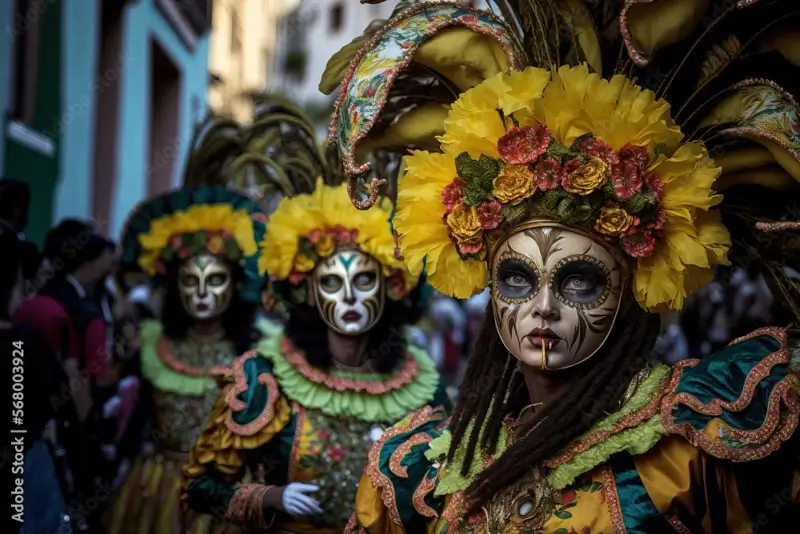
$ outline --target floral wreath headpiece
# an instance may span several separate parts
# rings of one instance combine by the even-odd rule
[[[141,203],[132,213],[123,231],[123,263],[136,264],[158,283],[163,283],[168,264],[206,253],[222,258],[233,264],[241,265],[245,273],[245,287],[241,296],[257,303],[262,280],[257,268],[259,252],[257,241],[263,237],[267,216],[251,199],[220,187],[184,188]]]
[[[382,198],[371,210],[360,211],[351,204],[346,185],[333,186],[325,185],[320,178],[312,194],[301,194],[282,199],[276,210],[270,217],[265,238],[261,244],[262,251],[258,267],[262,274],[269,273],[269,279],[273,287],[279,282],[287,282],[291,287],[290,298],[295,304],[306,300],[309,277],[319,261],[344,248],[356,248],[373,257],[378,261],[387,280],[387,294],[392,300],[403,301],[419,281],[419,276],[412,275],[396,255],[396,239],[390,227],[392,205],[388,199]]]
[[[328,138],[339,146],[351,184],[367,176],[370,167],[356,158],[362,144],[379,145],[386,140],[408,147],[428,147],[435,137],[439,152],[416,150],[404,159],[405,173],[399,182],[395,225],[403,258],[412,272],[419,272],[425,262],[432,287],[460,299],[479,293],[488,283],[487,260],[499,236],[530,219],[546,219],[574,228],[616,245],[633,263],[633,289],[636,300],[646,310],[680,309],[687,295],[712,279],[714,265],[726,264],[731,238],[720,217],[721,189],[744,183],[791,187],[800,179],[800,132],[797,103],[784,89],[769,80],[749,78],[689,107],[692,98],[667,102],[663,85],[657,93],[612,70],[604,76],[598,17],[591,2],[539,4],[537,15],[515,13],[523,8],[501,0],[501,12],[523,26],[518,35],[494,14],[447,2],[418,4],[395,15],[341,68],[347,48],[332,59],[323,78],[339,77],[341,87]],[[618,20],[622,34],[637,80],[647,80],[649,59],[659,48],[684,38],[703,23],[703,10],[696,6],[666,13],[668,1],[626,2]],[[429,102],[436,91],[428,76],[427,102],[415,99],[414,71],[421,65],[444,85],[462,90],[456,101]],[[403,98],[404,110],[395,117],[391,128],[374,128],[386,106]],[[717,61],[701,73],[683,74],[701,85],[698,95],[715,81],[707,71],[725,69],[728,63]],[[559,36],[573,35],[572,48],[550,41],[554,25]],[[757,171],[769,164],[782,167],[768,182]],[[648,33],[655,15],[670,28]],[[563,65],[552,69],[524,68],[525,64]],[[686,40],[687,54],[692,54],[697,41]],[[353,204],[364,209],[369,203],[353,197]],[[683,128],[677,126],[672,114],[677,109]],[[728,148],[714,141],[726,136]],[[749,154],[739,150],[746,139]],[[755,162],[752,145],[760,146]]]

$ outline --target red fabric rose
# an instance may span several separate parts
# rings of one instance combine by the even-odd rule
[[[577,493],[573,490],[566,490],[561,495],[561,506],[565,506],[573,502],[577,499]]]
[[[652,175],[647,175],[645,178],[645,184],[650,193],[655,197],[656,201],[660,203],[663,196],[663,184],[656,176]]]
[[[460,178],[455,178],[452,182],[445,187],[441,192],[442,201],[445,206],[448,213],[452,211],[454,207],[462,201],[463,188],[466,184],[465,181]]]
[[[581,163],[575,159],[566,161],[562,166],[561,179],[561,187],[563,188],[568,185],[568,180],[570,173],[580,167]]]
[[[556,189],[560,186],[562,178],[562,166],[557,160],[551,157],[544,157],[537,162],[534,168],[534,178],[538,189],[544,191]]]
[[[481,228],[488,230],[497,228],[503,219],[502,208],[502,204],[496,200],[481,203],[478,207],[477,210]]]
[[[643,183],[645,169],[649,160],[649,154],[647,148],[639,146],[626,146],[619,152],[619,163],[612,167],[612,181],[616,195],[621,199],[626,199],[641,191]]]
[[[189,257],[190,253],[189,249],[185,247],[178,250],[178,257],[182,259],[185,259]]]
[[[171,246],[176,249],[179,249],[182,245],[182,239],[180,235],[172,235],[169,240],[170,246]]]
[[[538,124],[534,127],[512,127],[502,136],[498,142],[498,151],[507,163],[517,165],[525,165],[533,163],[543,154],[545,153],[549,145],[550,133],[546,125]]]
[[[290,284],[296,286],[298,285],[305,280],[305,275],[306,274],[302,273],[292,272],[289,277],[288,280]]]
[[[322,236],[322,231],[318,229],[314,229],[316,230],[312,230],[308,235],[308,240],[313,244],[317,244]]]
[[[470,241],[464,241],[457,243],[458,248],[462,255],[468,256],[479,253],[483,247],[483,243],[482,239],[478,239]]]
[[[648,230],[638,231],[624,236],[619,240],[624,251],[629,255],[636,258],[647,257],[651,255],[654,249],[656,242],[655,238]]]
[[[619,155],[612,149],[612,147],[600,139],[592,138],[580,144],[578,149],[585,151],[589,157],[597,157],[606,163],[611,166],[618,164],[620,161]]]

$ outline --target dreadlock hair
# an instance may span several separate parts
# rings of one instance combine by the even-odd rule
[[[522,471],[531,469],[560,451],[605,415],[616,410],[621,399],[635,374],[646,365],[660,330],[660,317],[642,310],[631,297],[623,299],[617,324],[599,353],[577,368],[561,372],[572,373],[573,385],[563,397],[542,407],[542,415],[536,432],[529,432],[537,422],[529,422],[522,425],[517,434],[523,437],[508,449],[489,467],[482,472],[467,490],[473,508],[478,507],[516,480]],[[452,417],[453,439],[447,458],[451,462],[460,443],[466,443],[466,460],[461,467],[462,475],[466,476],[476,449],[494,453],[502,423],[507,415],[517,413],[531,401],[521,372],[517,372],[517,361],[503,345],[494,323],[490,302],[484,322],[478,335],[466,373],[459,390],[458,401]],[[474,423],[468,436],[468,424]],[[485,424],[483,435],[479,438],[479,433]]]
[[[407,343],[405,327],[414,324],[421,314],[417,305],[424,290],[421,283],[412,290],[405,301],[396,301],[386,298],[382,316],[369,332],[366,350],[367,358],[375,361],[376,371],[380,373],[391,373],[403,362],[407,352]],[[304,352],[307,360],[312,366],[322,369],[327,369],[332,365],[333,357],[328,346],[328,327],[315,307],[302,302],[291,306],[284,328],[284,333],[296,347]],[[283,284],[279,289],[285,289]]]

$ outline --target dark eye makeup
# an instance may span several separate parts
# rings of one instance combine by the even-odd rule
[[[552,278],[552,288],[557,296],[568,305],[589,308],[599,306],[607,296],[609,288],[609,275],[604,265],[592,259],[568,259],[555,268]]]
[[[515,301],[521,299],[525,299],[533,295],[537,291],[539,284],[539,276],[536,270],[529,264],[517,258],[512,258],[503,259],[496,269],[495,282],[498,291],[501,298]]]

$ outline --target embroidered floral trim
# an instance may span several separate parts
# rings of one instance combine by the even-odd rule
[[[465,517],[466,505],[466,499],[462,490],[451,495],[446,507],[443,511],[442,516],[448,524],[448,528],[447,533],[449,534],[455,531],[460,522],[468,518]]]
[[[409,384],[418,376],[420,369],[417,361],[411,354],[406,355],[404,363],[396,373],[384,381],[368,381],[334,376],[310,365],[301,350],[297,349],[287,337],[283,337],[281,341],[281,353],[286,359],[302,376],[311,381],[337,391],[347,391],[366,392],[373,395],[377,395],[400,389]]]
[[[247,508],[251,495],[261,484],[246,484],[239,486],[230,501],[224,517],[230,521],[239,524],[244,524],[247,520]]]
[[[274,377],[268,373],[262,373],[258,375],[258,383],[267,387],[267,400],[260,414],[252,421],[243,425],[233,421],[233,412],[240,412],[246,408],[247,403],[238,399],[239,395],[246,392],[248,388],[244,371],[244,365],[247,360],[259,356],[255,350],[251,350],[240,357],[233,363],[233,374],[235,381],[233,387],[229,390],[225,400],[226,404],[232,410],[227,412],[225,419],[225,426],[233,433],[240,436],[251,436],[259,432],[271,421],[275,414],[275,404],[279,396],[278,385]]]
[[[429,435],[423,432],[414,435],[398,447],[391,455],[389,464],[389,468],[392,473],[401,478],[407,478],[408,476],[407,472],[408,468],[401,465],[402,460],[410,453],[413,447],[421,444],[430,442],[434,439]]]
[[[644,406],[622,417],[612,429],[590,432],[580,437],[559,455],[544,462],[543,466],[553,469],[571,460],[577,455],[604,441],[610,436],[618,433],[625,429],[637,427],[651,418],[657,413],[668,386],[672,382],[665,376],[661,381],[655,393]]]
[[[375,443],[369,453],[367,465],[365,472],[375,488],[380,491],[382,500],[392,521],[398,525],[403,525],[397,508],[395,491],[391,480],[381,472],[379,465],[382,448],[388,440],[407,432],[442,415],[440,411],[435,411],[431,406],[426,406],[412,414],[408,418],[385,431]]]
[[[675,515],[670,514],[670,515],[665,516],[666,519],[678,534],[692,534],[690,529],[684,525],[682,521]]]
[[[351,61],[335,104],[333,118],[329,128],[328,141],[332,142],[338,140],[343,156],[344,169],[349,178],[349,190],[354,187],[353,178],[366,172],[371,168],[368,163],[360,164],[356,161],[355,148],[360,141],[367,136],[377,120],[389,96],[390,89],[397,76],[412,62],[415,51],[426,39],[446,28],[454,26],[464,26],[493,39],[501,45],[513,70],[519,70],[520,66],[511,41],[508,37],[506,25],[488,11],[472,10],[453,2],[439,2],[434,5],[423,3],[408,9],[393,19],[373,36],[367,44],[363,46]],[[366,55],[380,48],[379,43],[391,32],[404,25],[407,20],[429,10],[443,11],[448,9],[452,12],[445,16],[435,17],[436,13],[432,13],[422,34],[398,35],[404,54],[395,64],[380,73],[382,90],[370,102],[370,108],[374,113],[365,113],[363,118],[352,101],[350,92],[354,77]],[[355,116],[361,124],[352,124],[341,133],[343,117]],[[497,26],[493,31],[488,26],[487,21]],[[452,15],[461,11],[466,13],[460,16]]]
[[[800,416],[800,399],[790,391],[798,381],[794,375],[790,375],[777,384],[770,393],[765,419],[759,428],[752,430],[735,429],[720,421],[722,430],[741,440],[738,446],[728,445],[724,441],[713,439],[687,422],[678,424],[674,422],[673,411],[676,406],[682,404],[701,414],[713,417],[721,415],[723,411],[740,412],[750,404],[758,383],[768,376],[774,366],[789,363],[788,341],[785,329],[770,327],[757,330],[732,342],[729,346],[763,335],[772,336],[780,342],[781,348],[754,365],[745,380],[741,394],[736,401],[728,402],[715,398],[706,404],[687,392],[669,394],[662,400],[661,415],[662,422],[667,432],[683,436],[691,443],[717,458],[741,462],[757,460],[767,456],[779,448],[781,443],[789,438],[797,427]],[[684,368],[698,365],[699,360],[685,360],[677,363],[668,390],[673,391],[678,387]],[[785,404],[788,413],[781,413],[781,400]],[[759,445],[749,448],[740,445]]]
[[[344,529],[343,534],[367,534],[366,530],[358,524],[358,520],[355,511],[351,516],[346,525]]]
[[[612,469],[608,466],[603,466],[601,469],[603,480],[602,490],[603,496],[610,514],[614,532],[626,532],[618,494]]]
[[[427,473],[412,495],[412,500],[414,508],[419,514],[425,517],[432,518],[438,517],[437,511],[431,507],[425,502],[425,498],[432,492],[436,485],[436,476],[428,478]]]
[[[226,366],[214,366],[207,370],[202,368],[192,366],[179,360],[173,356],[169,345],[169,341],[164,337],[160,337],[156,346],[157,354],[164,365],[174,371],[184,375],[195,376],[221,376],[230,371]]]

